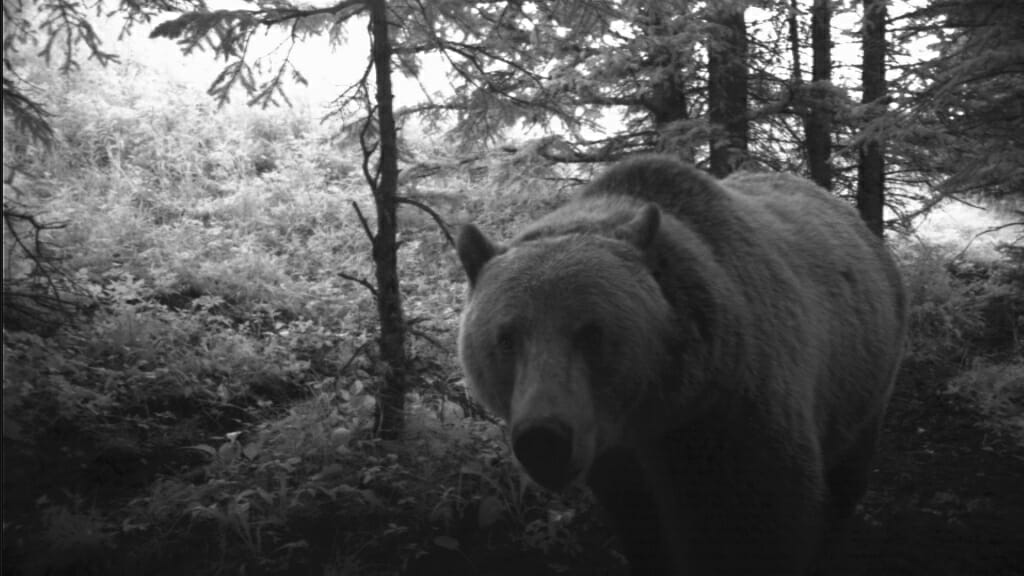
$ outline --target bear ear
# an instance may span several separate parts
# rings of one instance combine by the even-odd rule
[[[475,226],[470,223],[461,227],[456,242],[457,253],[469,280],[471,286],[475,285],[478,276],[483,266],[499,252],[499,247],[493,243]]]
[[[658,233],[660,226],[660,209],[654,204],[648,203],[636,214],[632,220],[623,226],[620,230],[620,237],[632,243],[642,251],[648,249]]]

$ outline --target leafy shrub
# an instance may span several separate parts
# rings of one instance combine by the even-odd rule
[[[910,341],[908,354],[915,359],[921,360],[960,359],[968,352],[969,338],[982,327],[982,319],[970,283],[957,278],[950,273],[949,266],[952,256],[951,249],[942,246],[920,243],[903,247],[899,253],[904,279],[910,298]]]
[[[946,391],[967,397],[987,418],[987,424],[994,429],[1007,433],[1020,445],[1024,447],[1024,362],[1018,361],[1007,364],[1001,364],[978,360],[969,369],[951,380]]]
[[[117,527],[111,518],[106,518],[99,510],[86,506],[80,497],[67,505],[42,501],[40,508],[40,519],[44,553],[37,555],[26,569],[29,574],[73,573],[87,570],[104,571],[106,560],[115,547]]]

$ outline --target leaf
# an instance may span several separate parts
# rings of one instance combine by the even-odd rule
[[[488,496],[481,500],[478,511],[478,527],[485,528],[492,526],[500,520],[504,514],[505,507],[499,499],[493,496]]]
[[[204,444],[189,446],[189,448],[202,452],[208,455],[212,459],[217,457],[217,450],[211,446]]]
[[[256,442],[252,442],[245,445],[242,450],[242,453],[245,458],[249,460],[255,460],[261,452],[261,448]]]
[[[226,464],[232,463],[237,457],[239,453],[238,444],[234,442],[228,442],[223,444],[222,444],[218,450],[217,454],[220,461]]]
[[[433,539],[434,545],[448,550],[457,551],[461,548],[459,542],[456,538],[449,536],[438,536]]]
[[[435,507],[430,513],[429,518],[430,522],[437,524],[448,525],[453,520],[454,514],[451,506],[443,504]]]
[[[474,460],[463,464],[460,468],[460,474],[472,475],[479,476],[483,476],[483,471],[482,464],[478,461]]]
[[[299,549],[309,549],[309,544],[305,539],[291,542],[284,544],[277,548],[278,551],[289,551]]]

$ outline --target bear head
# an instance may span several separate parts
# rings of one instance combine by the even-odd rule
[[[648,264],[648,253],[659,231],[660,211],[650,203],[636,210],[622,223],[600,231],[524,235],[507,246],[494,243],[473,225],[464,226],[457,239],[457,251],[470,283],[459,336],[459,354],[471,392],[491,411],[506,420],[512,449],[521,466],[539,485],[557,491],[585,477],[601,454],[627,441],[630,433],[644,428],[640,404],[659,397],[648,390],[664,380],[665,371],[671,369],[669,357],[675,316]]]

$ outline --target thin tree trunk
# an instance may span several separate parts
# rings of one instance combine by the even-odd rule
[[[646,106],[651,114],[655,128],[659,136],[657,151],[675,154],[682,159],[692,163],[696,156],[694,146],[679,134],[673,123],[689,119],[689,109],[684,90],[685,86],[680,85],[679,76],[670,68],[664,79],[653,84],[645,101]]]
[[[377,230],[373,243],[373,253],[377,290],[377,305],[380,324],[379,344],[381,361],[384,367],[384,384],[378,396],[379,417],[377,431],[382,438],[391,439],[397,438],[404,428],[404,407],[406,388],[405,327],[397,269],[396,206],[398,166],[397,134],[393,109],[393,99],[391,79],[391,59],[392,49],[387,18],[386,0],[372,0],[370,4],[371,31],[373,39],[373,57],[377,90],[376,97],[380,143],[379,176],[373,189],[377,218]]]
[[[711,26],[708,43],[708,96],[709,118],[713,129],[710,144],[710,172],[719,177],[723,177],[736,170],[746,160],[749,125],[747,114],[748,81],[747,42],[743,6],[727,6],[713,11],[709,18]]]
[[[813,59],[812,76],[812,87],[810,93],[810,109],[805,121],[805,131],[809,168],[812,180],[828,190],[832,188],[832,172],[830,164],[831,148],[832,107],[828,100],[832,66],[830,25],[831,9],[829,0],[814,0],[811,15],[811,34]]]
[[[881,101],[886,93],[885,72],[885,25],[886,11],[885,0],[864,0],[863,37],[863,67],[862,71],[863,101],[875,111],[869,117],[869,121],[880,114]],[[880,140],[869,133],[860,148],[859,155],[857,206],[862,218],[876,235],[883,236],[884,182],[884,151]]]
[[[803,83],[802,74],[801,53],[800,49],[798,17],[799,11],[798,0],[790,0],[790,4],[787,19],[788,26],[791,57],[793,64],[791,80],[794,90],[800,87]]]

